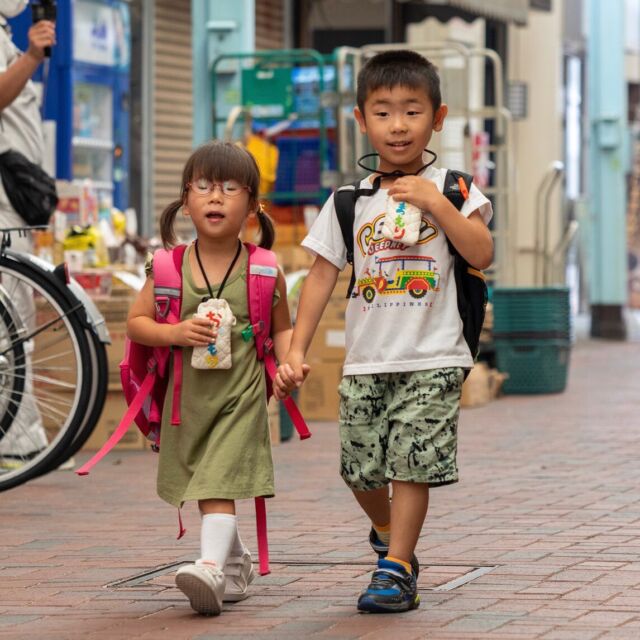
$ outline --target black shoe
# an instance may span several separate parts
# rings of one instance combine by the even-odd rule
[[[374,613],[390,613],[405,612],[417,608],[421,602],[417,592],[417,586],[415,576],[408,573],[402,565],[385,559],[379,559],[378,567],[373,573],[371,582],[367,589],[363,591],[358,600],[357,607],[359,611]]]
[[[369,536],[369,541],[372,548],[378,555],[380,560],[384,558],[388,555],[388,545],[380,540],[374,528],[372,526]],[[419,575],[420,568],[419,563],[414,553],[412,555],[410,562],[416,581]]]

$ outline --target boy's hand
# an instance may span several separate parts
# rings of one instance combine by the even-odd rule
[[[44,59],[44,51],[46,47],[50,47],[56,44],[55,31],[55,25],[52,21],[42,20],[32,25],[28,32],[29,45],[27,53],[39,62]]]
[[[444,197],[440,192],[434,182],[419,176],[404,176],[398,179],[397,178],[387,193],[394,198],[397,202],[405,201],[417,207],[426,212],[430,212],[437,207],[439,200]]]
[[[190,318],[172,326],[173,331],[172,338],[172,344],[185,347],[206,346],[214,342],[218,334],[213,328],[210,320],[203,318]]]
[[[306,378],[311,368],[303,362],[303,357],[290,352],[283,363],[278,367],[278,372],[274,381],[274,394],[277,400],[281,400],[287,397],[294,389],[299,388]]]

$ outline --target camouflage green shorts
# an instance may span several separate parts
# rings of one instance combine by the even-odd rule
[[[436,486],[458,482],[457,457],[457,428],[463,373],[462,368],[445,368],[422,371],[344,376],[339,387],[340,397],[341,475],[349,487],[355,490],[371,490],[386,485],[391,480],[418,482]]]

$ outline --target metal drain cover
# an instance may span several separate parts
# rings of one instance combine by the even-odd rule
[[[335,562],[271,562],[272,573],[266,576],[258,576],[253,583],[254,594],[259,589],[262,595],[281,595],[288,592],[307,593],[313,590],[314,585],[326,585],[333,575],[336,584],[353,587],[354,583],[366,584],[372,568],[371,563]],[[492,571],[498,565],[469,565],[431,564],[422,568],[419,583],[419,592],[445,592],[454,590]],[[189,561],[180,561],[161,566],[105,585],[109,589],[153,587],[163,590],[174,587],[174,573]]]

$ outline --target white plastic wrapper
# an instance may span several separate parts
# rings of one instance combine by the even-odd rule
[[[412,246],[416,244],[419,238],[422,214],[421,210],[410,203],[402,201],[398,202],[391,195],[387,202],[386,214],[383,222],[382,235],[389,240],[393,240],[408,246]]]
[[[232,365],[231,348],[231,327],[236,324],[236,320],[226,300],[222,299],[210,299],[199,304],[197,312],[194,317],[209,319],[218,333],[216,341],[205,347],[194,347],[192,355],[191,366],[197,369],[230,369]]]

